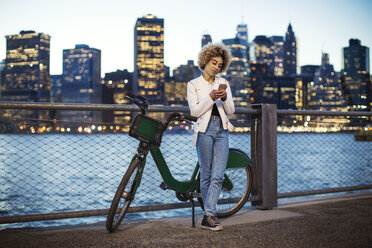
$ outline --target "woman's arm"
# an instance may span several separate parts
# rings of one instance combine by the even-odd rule
[[[190,110],[191,115],[198,118],[204,114],[206,112],[213,106],[214,102],[211,97],[210,98],[209,92],[205,92],[202,97],[198,97],[198,95],[195,87],[192,81],[189,81],[187,85],[187,97],[188,103]]]

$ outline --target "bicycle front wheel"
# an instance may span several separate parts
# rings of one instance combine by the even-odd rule
[[[135,178],[139,168],[142,161],[138,159],[134,159],[131,163],[123,177],[121,182],[116,192],[109,211],[107,218],[106,224],[106,228],[110,233],[115,231],[117,229],[124,218],[134,197],[136,186],[136,182]]]
[[[224,177],[224,181],[220,195],[217,203],[216,212],[217,217],[226,217],[230,216],[240,210],[246,202],[250,194],[252,185],[252,172],[251,168],[248,164],[246,167],[234,168],[227,168]]]

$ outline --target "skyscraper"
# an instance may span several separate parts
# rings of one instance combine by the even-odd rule
[[[319,70],[320,66],[318,65],[303,65],[305,66],[301,66],[301,74],[305,74],[310,76],[310,75],[314,77],[316,72]]]
[[[100,89],[101,77],[101,52],[99,49],[91,48],[87,45],[81,44],[77,44],[74,49],[63,49],[63,102],[82,103],[100,103],[101,99]]]
[[[349,39],[349,46],[342,49],[343,55],[343,68],[341,74],[342,85],[346,96],[348,106],[348,110],[353,111],[371,111],[370,107],[371,101],[371,89],[369,57],[369,48],[365,46],[362,46],[360,40],[356,39]]]
[[[150,14],[149,14],[137,19],[135,26],[134,33],[134,92],[147,98],[150,104],[163,104],[165,100],[164,95],[164,69],[164,20]]]
[[[268,74],[266,75],[273,75],[275,66],[274,59],[274,48],[275,48],[274,44],[270,39],[265,36],[261,35],[255,37],[255,38],[250,45],[250,60],[252,63],[261,64],[265,64],[267,69],[266,73]]]
[[[62,91],[63,79],[62,75],[51,75],[51,102],[62,102]]]
[[[1,99],[8,101],[46,102],[50,102],[50,75],[49,71],[50,51],[50,36],[42,33],[37,33],[34,31],[21,31],[20,34],[6,36],[7,44],[7,48],[4,75],[4,81],[2,84]],[[36,132],[41,126],[45,127],[48,123],[39,121],[49,119],[49,111],[29,110],[6,110],[1,114],[5,117],[12,116],[13,120],[19,120],[18,124],[13,121],[7,127],[3,126],[3,130],[7,130],[11,132],[17,132],[21,130],[26,131]]]
[[[212,39],[210,35],[208,34],[204,34],[202,38],[202,47],[208,44],[208,43],[212,43]]]
[[[102,86],[101,85],[101,52],[99,49],[91,48],[87,45],[83,44],[77,44],[74,49],[63,49],[63,70],[62,101],[69,103],[101,103]],[[77,111],[63,111],[63,119],[81,121],[81,120],[94,121],[100,121],[100,116],[98,111],[85,111],[81,112]]]
[[[295,35],[293,31],[291,23],[289,23],[285,38],[283,50],[284,50],[284,74],[285,76],[294,75],[297,73],[297,43]]]
[[[247,56],[248,62],[250,58],[249,51],[249,45],[248,32],[248,28],[247,24],[238,24],[237,29],[237,34],[236,36],[244,41],[245,41],[245,45],[247,46]]]
[[[315,76],[314,81],[311,85],[311,93],[309,105],[310,109],[314,110],[329,111],[347,111],[345,96],[342,89],[340,80],[337,73],[334,70],[333,66],[329,62],[329,57],[327,53],[322,53],[322,62],[320,68],[315,72]],[[341,127],[347,123],[346,119],[343,117],[331,117],[311,117],[313,121],[311,126],[317,126],[330,127],[332,126],[337,127],[337,126]]]
[[[248,43],[248,29],[247,24],[238,24],[237,29],[237,37],[247,42],[245,43]]]
[[[178,80],[174,77],[170,77],[165,83],[165,91],[166,105],[171,106],[186,106],[188,105],[187,100],[187,82]]]
[[[291,76],[276,76],[267,73],[267,65],[263,63],[251,63],[250,80],[251,85],[252,89],[251,100],[252,103],[265,103],[276,104],[278,109],[296,109],[296,85],[295,78]],[[289,126],[294,124],[295,118],[292,116],[285,116],[277,120],[280,125]]]
[[[274,46],[273,52],[274,58],[274,75],[277,76],[283,76],[284,74],[284,37],[280,36],[272,36],[268,38],[273,42]]]
[[[12,101],[16,100],[37,102],[40,101],[50,101],[50,76],[49,72],[50,50],[50,36],[42,33],[37,33],[34,31],[21,31],[20,34],[6,36],[7,42],[7,49],[5,73],[4,91],[2,93],[2,99]]]
[[[176,67],[173,71],[173,77],[171,77],[165,81],[165,92],[166,104],[172,106],[187,106],[187,82],[201,75],[200,69],[195,65],[193,60],[187,60],[187,64]]]
[[[248,79],[249,73],[247,53],[247,45],[246,41],[237,36],[232,39],[224,39],[222,42],[230,49],[231,55],[231,62],[226,72],[226,77],[228,81],[230,81],[231,88],[234,99],[235,104],[240,107],[248,107],[249,103],[248,99],[249,99]]]
[[[201,75],[201,72],[198,66],[194,65],[194,61],[192,60],[188,60],[186,65],[181,65],[177,67],[173,70],[173,76],[176,81],[180,82],[184,82],[186,83],[191,80]]]
[[[262,103],[263,97],[263,93],[262,95],[263,89],[264,77],[267,76],[267,65],[260,63],[258,63],[250,62],[250,74],[249,78],[251,90],[250,99],[251,104]]]
[[[125,98],[128,92],[132,92],[133,78],[133,73],[129,72],[126,70],[118,70],[114,72],[105,73],[103,89],[102,96],[102,103],[107,104],[130,104],[129,100]],[[129,124],[131,119],[131,111],[103,111],[103,121],[106,123],[110,122],[117,124]]]
[[[318,65],[303,65],[305,66],[301,66],[301,72],[300,74],[296,76],[296,105],[298,110],[305,110],[309,109],[309,104],[311,93],[311,85],[314,85],[315,73],[319,70],[320,66]]]

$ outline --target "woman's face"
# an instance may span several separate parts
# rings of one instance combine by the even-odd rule
[[[222,57],[213,57],[206,65],[204,69],[204,71],[210,75],[211,76],[215,76],[220,72],[222,67],[223,67],[223,61]]]

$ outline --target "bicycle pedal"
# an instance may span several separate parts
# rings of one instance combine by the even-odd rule
[[[160,184],[160,188],[163,190],[165,190],[169,189],[169,187],[164,181]]]
[[[202,198],[202,197],[201,193],[195,192],[189,192],[189,196],[193,198]]]

